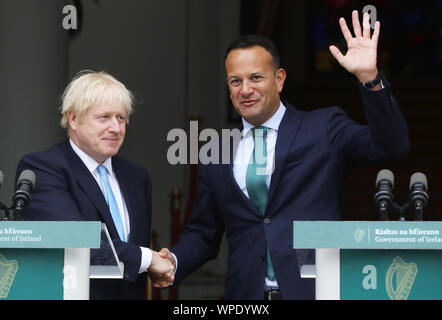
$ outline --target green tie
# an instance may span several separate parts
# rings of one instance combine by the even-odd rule
[[[251,201],[264,216],[267,202],[268,191],[265,172],[266,167],[267,149],[266,145],[267,127],[259,127],[251,128],[254,140],[254,148],[247,168],[246,177],[246,186],[249,197]],[[268,247],[267,248],[266,271],[267,277],[271,280],[275,279],[275,274],[273,268]]]

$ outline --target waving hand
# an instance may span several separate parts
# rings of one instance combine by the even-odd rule
[[[342,67],[357,77],[360,82],[364,82],[372,80],[378,75],[377,62],[377,48],[380,30],[380,22],[376,21],[373,35],[371,35],[369,20],[369,14],[365,13],[363,16],[363,26],[362,31],[357,10],[352,11],[352,21],[355,38],[351,33],[344,18],[340,18],[339,23],[344,37],[347,43],[348,51],[344,56],[336,46],[332,45],[329,49],[332,54]]]

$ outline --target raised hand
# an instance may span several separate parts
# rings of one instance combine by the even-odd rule
[[[363,16],[363,29],[361,30],[359,19],[358,11],[354,10],[352,13],[352,21],[355,37],[353,37],[346,23],[345,19],[341,17],[339,21],[342,32],[346,40],[348,49],[347,53],[344,56],[339,49],[333,45],[329,47],[331,53],[339,63],[343,67],[348,71],[356,76],[361,83],[373,80],[378,75],[377,62],[377,47],[380,30],[380,22],[376,21],[374,31],[372,37],[371,34],[369,20],[369,14],[365,13]]]
[[[158,252],[152,250],[152,259],[151,264],[148,270],[149,272],[149,276],[152,282],[152,287],[167,287],[173,284],[175,267],[169,260],[164,258],[160,256]]]

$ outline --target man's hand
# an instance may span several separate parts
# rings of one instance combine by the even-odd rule
[[[176,262],[174,257],[170,251],[166,248],[162,248],[158,253],[163,258],[167,258],[172,264],[175,271],[176,268]]]
[[[380,30],[380,22],[376,20],[374,32],[371,38],[369,19],[369,14],[365,13],[363,16],[363,29],[361,32],[361,27],[359,22],[358,11],[354,10],[352,13],[352,20],[355,36],[354,38],[348,28],[344,18],[340,18],[339,22],[340,24],[341,30],[347,43],[348,50],[345,56],[336,46],[330,46],[330,51],[342,67],[356,76],[361,83],[373,80],[378,75],[377,62],[377,47]]]
[[[162,258],[158,252],[152,250],[152,259],[150,267],[148,269],[150,278],[152,282],[152,287],[166,287],[170,286],[173,282],[174,278],[174,274],[175,268],[169,260]]]

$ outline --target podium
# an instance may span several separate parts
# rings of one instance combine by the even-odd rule
[[[105,225],[99,222],[25,221],[0,222],[0,299],[23,300],[89,300],[89,278],[104,278],[109,279],[122,278],[124,265],[119,261]]]
[[[316,294],[316,300],[422,300],[437,300],[442,299],[442,222],[427,221],[423,222],[387,221],[372,222],[366,221],[293,221],[293,247],[298,255],[299,269],[302,278],[315,278]]]

